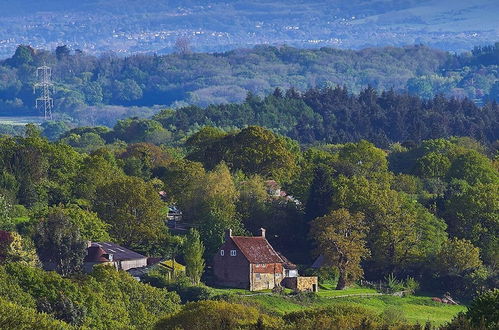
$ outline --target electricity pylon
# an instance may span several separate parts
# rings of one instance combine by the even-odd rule
[[[44,112],[44,119],[48,120],[52,119],[52,111],[54,104],[53,100],[52,95],[54,91],[54,86],[51,80],[51,68],[45,65],[37,68],[37,76],[38,82],[34,86],[34,92],[36,93],[37,90],[41,90],[41,95],[36,100],[36,109],[43,108]]]

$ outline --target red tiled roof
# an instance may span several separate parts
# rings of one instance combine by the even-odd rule
[[[232,236],[231,238],[250,263],[283,263],[283,260],[281,258],[268,242],[265,237],[258,236],[256,237]]]
[[[108,261],[110,260],[103,256],[103,255],[107,253],[99,246],[92,246],[87,249],[87,255],[84,260],[86,262],[110,262]]]

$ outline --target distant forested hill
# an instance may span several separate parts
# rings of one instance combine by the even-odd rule
[[[423,46],[371,48],[357,51],[326,48],[312,50],[283,47],[259,46],[252,49],[242,49],[221,53],[180,53],[160,56],[156,55],[138,55],[122,58],[111,55],[96,57],[61,46],[54,52],[34,49],[28,46],[19,46],[12,57],[0,62],[0,115],[36,115],[33,85],[36,80],[36,67],[44,64],[51,65],[56,86],[55,99],[55,111],[61,119],[66,115],[78,121],[91,120],[90,124],[113,125],[117,118],[135,115],[144,117],[150,114],[154,105],[173,106],[221,104],[243,102],[249,92],[261,96],[271,93],[276,88],[288,89],[292,87],[300,91],[315,88],[345,86],[352,93],[358,93],[369,85],[378,90],[392,90],[430,98],[440,94],[461,99],[466,97],[480,105],[499,98],[499,44],[475,48],[472,53],[453,55]]]

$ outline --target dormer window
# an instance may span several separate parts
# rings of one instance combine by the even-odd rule
[[[235,250],[231,250],[230,252],[230,256],[236,256],[237,255],[237,251]]]
[[[220,250],[220,256],[224,256],[224,250]]]

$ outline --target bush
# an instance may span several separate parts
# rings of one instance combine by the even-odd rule
[[[255,308],[237,304],[220,301],[200,301],[186,304],[180,312],[165,318],[157,323],[155,329],[171,329],[208,330],[250,328],[282,328],[282,322],[279,318],[274,318],[260,312]]]
[[[477,330],[494,329],[499,329],[499,289],[496,289],[485,292],[473,300],[466,313],[459,313],[452,321],[442,328],[442,330],[479,329]]]
[[[306,304],[315,302],[318,298],[317,294],[314,292],[300,292],[293,295],[293,299],[301,303],[305,303]]]
[[[386,308],[381,315],[382,318],[384,322],[388,324],[393,325],[404,323],[406,322],[405,316],[404,315],[404,311],[399,307],[393,306],[389,306],[391,307]]]
[[[389,293],[393,293],[402,291],[406,288],[404,288],[404,283],[396,278],[393,274],[389,274],[385,279],[387,283],[387,289]]]
[[[53,330],[72,329],[72,327],[65,323],[54,319],[49,315],[42,313],[37,313],[34,309],[20,306],[0,298],[0,329],[28,329]]]
[[[207,300],[215,298],[215,293],[213,289],[202,284],[198,285],[193,285],[189,279],[185,277],[174,281],[170,280],[164,275],[152,273],[147,276],[142,281],[151,285],[158,288],[164,288],[170,291],[176,292],[180,297],[182,303],[194,302],[202,300]]]
[[[420,285],[419,284],[413,277],[407,277],[405,283],[405,289],[411,294],[412,294],[419,290]]]

